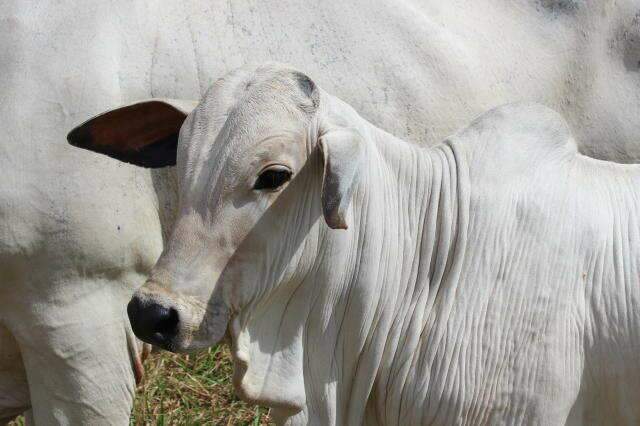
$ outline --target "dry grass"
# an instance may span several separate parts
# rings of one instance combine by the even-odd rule
[[[201,354],[193,355],[177,355],[164,352],[152,355],[145,363],[146,378],[139,388],[130,425],[263,425],[272,424],[267,409],[246,404],[235,397],[231,383],[232,365],[227,346],[219,346]]]
[[[196,355],[178,355],[165,352],[152,354],[145,363],[146,378],[139,387],[130,422],[131,425],[250,425],[254,426],[272,424],[268,410],[262,407],[251,406],[237,399],[234,394],[231,382],[232,365],[228,348],[222,345]],[[21,416],[9,425],[13,426],[23,426],[24,422]]]

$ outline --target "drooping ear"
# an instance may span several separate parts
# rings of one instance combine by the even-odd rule
[[[338,128],[328,131],[319,137],[319,146],[323,154],[324,166],[321,198],[324,218],[328,226],[333,229],[348,229],[345,217],[351,197],[364,151],[364,142],[362,136],[355,129],[347,128]]]
[[[175,100],[153,99],[117,108],[92,118],[70,131],[67,137],[68,142],[73,146],[107,155],[121,161],[148,168],[156,168],[175,165],[179,131],[186,117],[196,106],[198,102]]]

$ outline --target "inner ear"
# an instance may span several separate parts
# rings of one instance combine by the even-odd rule
[[[155,168],[175,165],[179,131],[186,117],[187,113],[166,102],[154,100],[126,106],[98,115],[72,130],[67,137],[69,143],[74,146],[107,155],[118,160],[144,167]]]

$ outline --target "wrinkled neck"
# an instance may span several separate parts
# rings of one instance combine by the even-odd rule
[[[453,149],[445,144],[432,149],[406,143],[370,125],[367,129],[368,144],[364,162],[352,200],[348,231],[327,231],[320,246],[316,273],[311,279],[318,291],[306,324],[305,349],[305,387],[318,386],[319,371],[330,372],[322,381],[331,391],[326,400],[336,407],[310,407],[324,412],[314,414],[328,423],[359,424],[364,422],[368,401],[377,400],[387,387],[383,383],[390,379],[397,360],[398,347],[420,350],[418,342],[421,330],[433,323],[434,306],[451,293],[444,290],[455,275],[454,252],[458,248],[460,214],[458,169]],[[307,400],[320,390],[306,389]]]
[[[378,174],[378,183],[373,185],[376,189],[367,191],[370,196],[382,198],[382,208],[370,214],[379,217],[378,221],[384,228],[385,237],[381,252],[387,252],[394,260],[395,272],[391,271],[388,277],[394,291],[412,289],[427,286],[433,288],[439,285],[451,267],[452,255],[459,233],[461,206],[460,180],[466,179],[459,169],[459,158],[450,144],[446,142],[431,148],[408,143],[398,139],[374,127],[373,136],[378,154],[367,167],[371,170],[382,170]],[[416,265],[425,263],[428,258],[427,269],[416,270]]]

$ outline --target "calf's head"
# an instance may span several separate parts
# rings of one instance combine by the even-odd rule
[[[235,338],[250,318],[258,321],[271,304],[287,304],[278,297],[290,293],[306,276],[316,270],[323,239],[330,233],[339,233],[349,225],[351,195],[365,149],[363,130],[354,125],[355,112],[339,101],[323,92],[304,74],[281,65],[269,64],[255,68],[240,69],[217,81],[192,111],[181,103],[155,100],[118,109],[90,120],[72,131],[68,138],[72,145],[106,154],[120,160],[146,167],[158,167],[177,164],[179,196],[179,210],[172,234],[148,281],[132,298],[128,310],[133,329],[142,340],[172,351],[184,351],[211,346],[220,340],[229,329]]]

